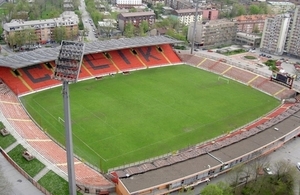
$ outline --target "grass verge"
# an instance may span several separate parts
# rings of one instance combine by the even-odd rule
[[[27,161],[22,155],[22,154],[25,149],[22,145],[18,144],[20,145],[17,146],[9,152],[8,153],[8,154],[14,161],[17,164],[29,175],[32,177],[33,177],[39,173],[45,166],[45,165],[38,160],[36,159],[30,160],[32,161]]]

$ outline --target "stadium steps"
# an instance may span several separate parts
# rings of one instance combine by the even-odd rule
[[[136,69],[141,69],[146,68],[142,63],[130,50],[131,49],[124,49],[122,50],[118,50],[110,51],[109,53],[111,57],[111,59],[118,67],[121,71],[128,71]]]
[[[95,77],[107,75],[113,73],[117,73],[118,71],[115,66],[111,63],[109,59],[105,58],[105,56],[101,53],[100,55],[98,54],[94,56],[94,54],[84,56],[84,58],[83,62],[86,69],[86,71],[88,71]]]
[[[182,62],[180,58],[177,54],[172,48],[169,44],[165,44],[163,45],[159,45],[159,46],[162,50],[162,51],[171,63],[176,64],[176,63],[180,63]]]
[[[145,64],[149,67],[154,66],[165,65],[170,63],[165,59],[163,55],[157,51],[156,46],[150,46],[148,47],[143,47],[135,48],[135,49],[137,52],[137,54],[139,57],[143,62]]]
[[[28,84],[26,87],[26,83],[22,82],[22,79],[21,79],[13,73],[11,69],[6,67],[0,67],[1,76],[0,76],[1,78],[9,87],[15,94],[21,94],[26,93],[31,91],[29,87],[28,89]]]
[[[52,79],[53,72],[52,71],[52,70],[45,68],[47,67],[43,64],[39,64],[31,66],[30,66],[22,68],[23,69],[18,69],[21,74],[20,79],[22,78],[30,87],[31,89],[36,90],[51,86],[59,84],[60,82],[56,80]]]

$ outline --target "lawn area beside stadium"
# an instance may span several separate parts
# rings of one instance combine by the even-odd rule
[[[70,85],[70,101],[74,148],[74,152],[84,160],[104,170],[130,163],[173,152],[205,141],[235,129],[258,118],[278,106],[280,101],[250,87],[231,80],[222,79],[217,75],[186,65],[179,65],[136,71],[126,75],[121,74],[105,77],[100,80],[89,80]],[[63,98],[61,92],[61,86],[22,97],[21,100],[30,114],[43,129],[59,142],[64,144],[65,140],[64,136],[63,111]]]

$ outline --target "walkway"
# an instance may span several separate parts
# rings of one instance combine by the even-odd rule
[[[0,153],[0,165],[2,169],[4,176],[7,180],[9,182],[12,184],[12,190],[10,194],[11,195],[29,195],[27,194],[34,195],[42,195],[44,194],[40,191],[30,182],[15,169]],[[0,120],[2,120],[2,115],[0,115]]]

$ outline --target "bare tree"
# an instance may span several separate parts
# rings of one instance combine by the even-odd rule
[[[268,167],[270,164],[269,160],[267,156],[264,156],[260,157],[254,160],[250,163],[250,165],[252,168],[254,174],[254,178],[256,182],[259,175],[260,175],[263,170],[264,167]]]
[[[3,171],[1,165],[0,166],[0,189],[1,195],[10,195],[12,192],[12,185],[5,177],[3,173]]]

